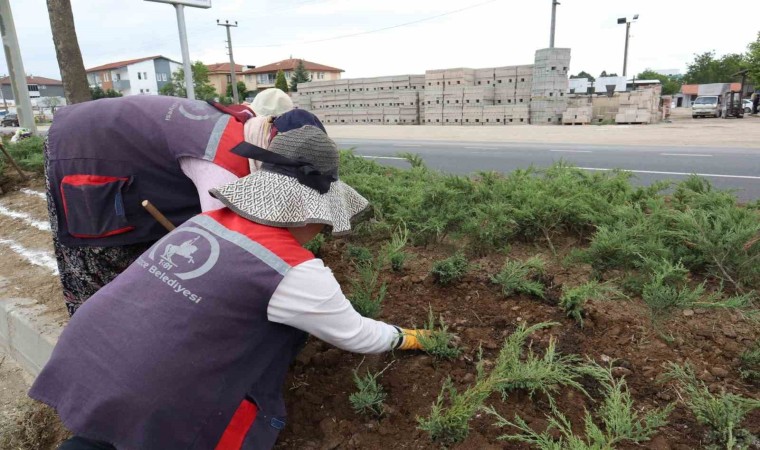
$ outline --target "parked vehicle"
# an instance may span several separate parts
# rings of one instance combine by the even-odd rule
[[[716,96],[699,96],[694,102],[692,106],[692,118],[705,117],[721,117],[722,113],[721,108],[722,105],[721,96],[714,95]]]
[[[17,127],[19,126],[19,122],[17,114],[9,114],[5,115],[0,123],[0,126],[8,127],[7,126]]]
[[[752,113],[752,101],[749,99],[744,99],[742,102],[745,113],[749,114]]]

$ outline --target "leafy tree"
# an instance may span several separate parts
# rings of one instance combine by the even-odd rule
[[[119,92],[112,89],[104,90],[101,87],[97,86],[93,88],[90,88],[90,93],[93,100],[96,100],[102,98],[110,98],[121,97],[124,95]]]
[[[311,81],[309,74],[305,67],[304,61],[300,59],[296,68],[291,77],[290,91],[297,92],[297,86],[299,83],[303,83]]]
[[[682,76],[669,76],[657,73],[650,69],[648,69],[636,75],[636,79],[642,79],[649,80],[656,79],[660,81],[662,86],[662,95],[674,95],[680,92],[682,81]]]
[[[196,98],[202,100],[211,100],[217,97],[217,93],[213,85],[210,84],[207,67],[200,61],[195,61],[191,67]],[[162,95],[181,97],[187,97],[184,78],[184,69],[180,68],[172,74],[172,80],[161,88],[158,92]]]
[[[746,56],[746,67],[749,71],[749,76],[750,82],[754,84],[755,87],[760,87],[760,31],[758,34],[757,40],[749,44]]]
[[[732,75],[745,68],[745,56],[742,54],[728,54],[721,57],[717,58],[714,51],[695,55],[694,59],[688,66],[687,72],[684,78],[684,82],[691,84],[723,83],[727,82],[734,81]]]
[[[283,91],[284,92],[289,92],[288,84],[284,73],[282,70],[279,70],[276,76],[275,87]]]
[[[244,100],[248,93],[248,91],[244,81],[237,81],[237,87],[240,100]],[[232,84],[228,83],[227,85],[226,94],[227,97],[233,97]]]
[[[608,77],[618,77],[618,74],[616,73],[609,73],[609,74],[605,71],[603,70],[599,77],[599,78]]]
[[[594,82],[595,80],[595,78],[591,75],[583,70],[576,75],[570,76],[571,79],[578,78],[587,78],[589,81]]]

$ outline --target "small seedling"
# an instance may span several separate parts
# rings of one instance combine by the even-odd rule
[[[349,400],[355,412],[359,414],[363,414],[378,417],[382,416],[384,409],[384,402],[387,396],[382,386],[378,383],[378,379],[390,366],[392,362],[381,371],[374,373],[368,370],[365,376],[361,377],[358,373],[358,367],[353,372],[354,382],[357,388],[357,392],[353,393],[349,396]]]
[[[365,247],[350,245],[349,243],[347,252],[350,260],[355,264],[359,266],[370,264],[373,262],[373,256],[370,250]]]
[[[568,317],[572,317],[583,327],[584,322],[583,319],[585,315],[585,305],[588,300],[604,300],[607,295],[619,295],[618,291],[610,286],[605,284],[601,284],[595,281],[591,281],[576,287],[572,288],[563,287],[563,292],[560,298],[560,305],[565,311]]]
[[[760,380],[760,340],[755,342],[753,347],[742,353],[741,358],[741,366],[740,371],[742,378],[752,381],[756,381]]]
[[[358,266],[358,277],[351,281],[352,287],[352,292],[350,301],[358,313],[365,317],[374,318],[380,313],[386,293],[387,287],[385,283],[379,285],[379,270],[372,264],[363,264]]]
[[[504,295],[508,297],[516,293],[521,293],[535,296],[540,298],[544,298],[544,285],[533,278],[545,272],[545,265],[543,260],[538,257],[533,257],[524,262],[513,260],[507,261],[500,272],[491,278],[493,282],[502,286],[502,291]]]
[[[409,239],[409,232],[405,225],[401,224],[394,232],[391,237],[391,239],[383,248],[383,258],[389,262],[393,271],[397,272],[402,271],[407,255],[403,250]]]
[[[716,395],[710,392],[705,384],[697,379],[693,369],[690,365],[681,366],[670,362],[668,372],[663,376],[663,381],[676,381],[676,387],[686,405],[692,412],[700,424],[708,426],[711,430],[710,436],[713,441],[727,449],[743,449],[748,448],[753,438],[750,432],[741,428],[741,424],[747,414],[756,409],[760,409],[760,401],[733,394],[723,393]]]
[[[666,317],[675,309],[688,307],[698,302],[705,292],[705,283],[698,285],[693,289],[689,289],[686,285],[686,276],[688,272],[680,262],[674,264],[668,261],[661,261],[660,263],[650,266],[652,273],[651,279],[643,286],[642,297],[645,303],[649,306],[653,321],[659,321]]]
[[[540,433],[534,430],[520,417],[516,415],[513,422],[503,418],[492,406],[485,410],[497,419],[496,425],[502,427],[508,426],[518,429],[520,434],[505,434],[498,439],[531,444],[541,450],[590,450],[613,449],[626,442],[637,443],[648,441],[659,429],[667,424],[667,417],[673,409],[672,405],[642,415],[635,407],[624,379],[614,379],[611,367],[606,368],[593,364],[588,367],[601,377],[597,376],[605,392],[603,401],[595,416],[601,421],[601,426],[595,422],[595,417],[586,411],[584,421],[584,435],[578,435],[574,433],[569,419],[553,407],[553,416],[548,417],[548,428]]]
[[[325,242],[325,236],[321,233],[316,236],[310,241],[304,244],[304,248],[309,251],[317,257],[321,256],[321,249]]]
[[[458,253],[453,256],[443,260],[439,261],[434,264],[431,272],[437,284],[444,286],[449,285],[462,279],[469,269],[469,263],[463,254]]]
[[[437,358],[444,359],[453,359],[459,356],[461,349],[455,344],[455,334],[448,332],[448,327],[441,316],[438,321],[439,327],[435,326],[435,319],[432,308],[430,308],[428,319],[424,327],[429,333],[418,336],[418,339],[424,351],[429,354]]]

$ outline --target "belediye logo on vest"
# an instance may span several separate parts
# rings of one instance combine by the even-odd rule
[[[154,245],[148,254],[149,262],[139,257],[137,264],[168,286],[175,294],[183,296],[195,303],[199,303],[203,298],[192,292],[186,282],[201,277],[214,267],[219,257],[220,249],[219,243],[212,234],[201,228],[189,226],[180,228],[169,234]]]

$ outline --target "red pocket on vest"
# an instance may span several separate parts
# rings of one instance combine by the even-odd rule
[[[132,231],[135,226],[130,226],[127,220],[124,205],[123,194],[130,183],[130,179],[126,177],[114,177],[95,175],[77,174],[65,176],[62,180],[60,188],[62,197],[64,213],[69,234],[78,238],[102,238]]]

